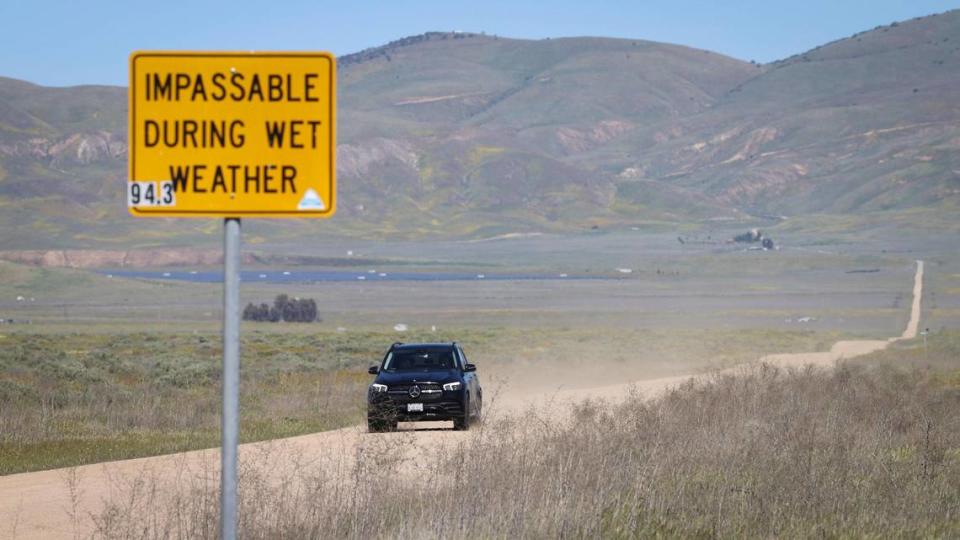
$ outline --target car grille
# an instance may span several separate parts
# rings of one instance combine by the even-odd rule
[[[436,401],[442,398],[442,388],[440,384],[432,383],[413,383],[409,384],[389,385],[388,393],[392,399],[400,401]],[[417,386],[420,390],[420,394],[417,398],[410,397],[410,390],[413,386]]]

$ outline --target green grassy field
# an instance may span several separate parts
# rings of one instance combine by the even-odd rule
[[[0,338],[0,434],[0,474],[159,454],[216,446],[219,440],[219,408],[220,344],[215,336],[162,334],[13,335]],[[358,370],[346,369],[362,362],[364,342],[331,343],[311,356],[302,351],[312,342],[295,347],[281,337],[265,345],[261,339],[245,340],[246,360],[243,373],[243,416],[241,440],[252,441],[331,429],[358,422],[366,379]]]

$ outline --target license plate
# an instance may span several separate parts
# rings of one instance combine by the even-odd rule
[[[408,402],[407,407],[408,412],[423,412],[424,408],[423,403],[409,403]]]

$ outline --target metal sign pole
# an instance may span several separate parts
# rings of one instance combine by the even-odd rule
[[[239,293],[240,244],[241,223],[239,218],[225,218],[224,223],[224,282],[223,369],[222,389],[223,395],[221,433],[221,539],[226,540],[235,540],[237,536],[237,466],[239,418]]]

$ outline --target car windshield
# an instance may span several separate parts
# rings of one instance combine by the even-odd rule
[[[383,369],[389,371],[424,371],[449,370],[454,368],[454,360],[452,352],[448,350],[416,350],[412,351],[400,351],[390,352],[385,360]]]

